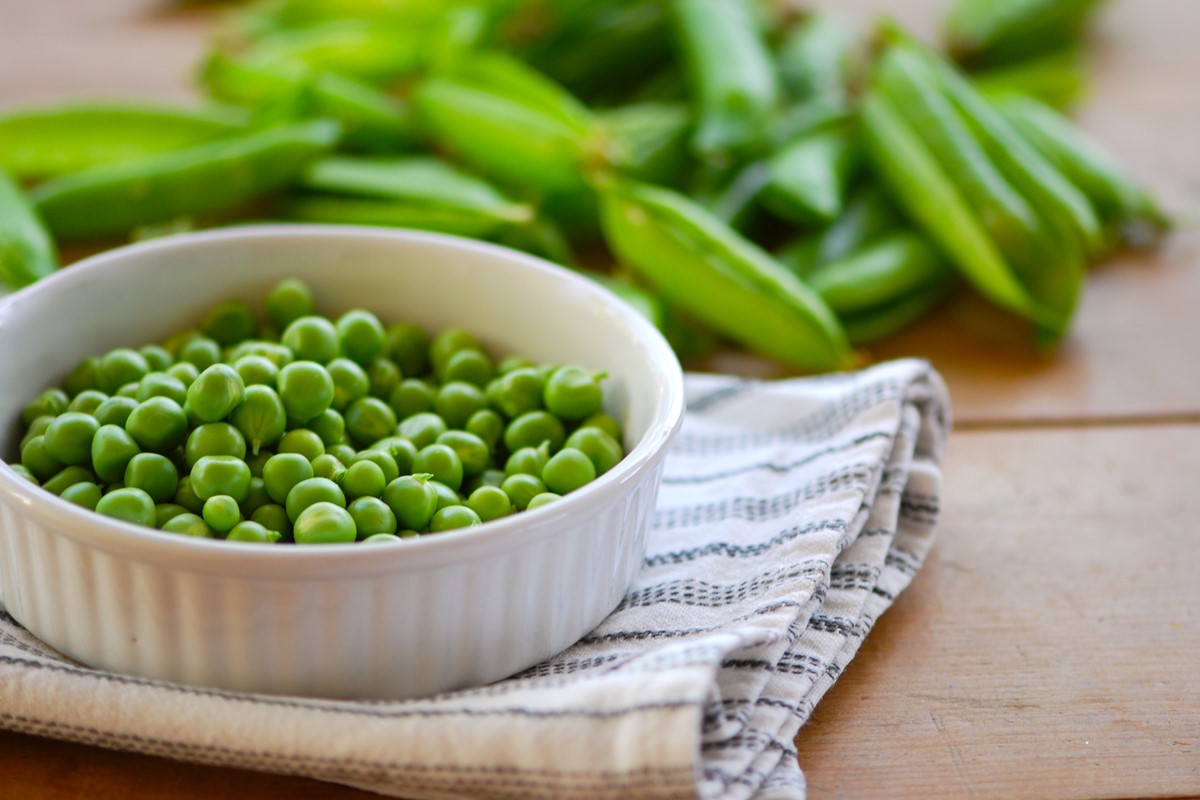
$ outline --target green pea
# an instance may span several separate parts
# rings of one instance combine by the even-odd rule
[[[349,498],[354,499],[369,497],[376,498],[380,497],[387,484],[383,470],[378,465],[371,461],[363,460],[355,463],[346,468],[345,473],[342,477],[341,486]]]
[[[472,477],[480,474],[491,465],[491,449],[481,438],[464,430],[450,430],[438,437],[436,443],[448,446],[457,454],[463,466],[463,473],[465,477]]]
[[[416,414],[433,410],[437,392],[435,388],[426,382],[416,378],[405,378],[397,385],[388,396],[388,402],[395,412],[399,420],[403,420]]]
[[[381,399],[388,400],[395,389],[399,384],[402,378],[402,374],[398,366],[391,359],[384,356],[378,356],[369,362],[366,369],[369,382],[369,393],[373,396]]]
[[[351,441],[358,446],[364,446],[394,433],[398,427],[395,412],[388,404],[376,397],[366,396],[355,400],[347,409],[345,415],[346,431]]]
[[[165,372],[175,361],[171,354],[165,348],[160,345],[154,344],[149,344],[141,347],[138,351],[146,361],[149,368],[152,372]]]
[[[369,536],[362,540],[362,544],[384,544],[403,543],[404,539],[400,536],[390,533],[377,533]]]
[[[563,424],[559,419],[546,411],[534,410],[522,414],[511,421],[505,429],[504,442],[509,452],[513,452],[523,447],[537,447],[544,441],[549,441],[551,451],[555,451],[561,447],[565,439],[565,432]]]
[[[241,521],[241,515],[238,501],[231,496],[217,494],[205,500],[201,515],[205,523],[215,532],[221,534],[227,533]]]
[[[248,518],[252,515],[255,510],[271,502],[271,497],[267,494],[264,480],[260,477],[251,476],[250,487],[246,499],[240,502],[239,504],[243,517]]]
[[[339,353],[338,337],[334,324],[321,316],[310,315],[296,319],[283,329],[280,341],[293,352],[297,360],[310,361],[325,364],[337,357]]]
[[[38,435],[29,440],[21,449],[21,464],[39,481],[47,480],[57,473],[66,465],[54,458],[47,452],[44,435]]]
[[[427,527],[438,506],[438,494],[428,475],[407,475],[396,478],[387,485],[381,497],[383,501],[393,512],[399,526],[405,529],[422,530]]]
[[[398,431],[399,435],[409,440],[419,449],[436,442],[437,437],[449,429],[444,419],[433,412],[420,412],[405,419],[398,424]]]
[[[610,415],[604,412],[597,412],[584,419],[580,424],[580,428],[587,428],[589,427],[601,429],[619,443],[623,440],[623,435],[621,425]]]
[[[130,382],[117,389],[116,395],[131,398],[136,400],[137,392],[140,382]]]
[[[463,502],[462,496],[455,490],[447,485],[435,480],[430,480],[429,483],[434,488],[437,499],[435,511],[450,506],[457,505],[461,505]]]
[[[130,348],[115,348],[101,357],[98,369],[99,388],[109,394],[113,394],[122,386],[128,383],[138,383],[150,370],[149,365],[143,355]]]
[[[190,470],[201,457],[212,455],[226,455],[245,460],[247,448],[243,434],[234,426],[224,422],[213,422],[196,426],[188,436],[184,446],[184,460]]]
[[[430,344],[429,351],[429,359],[435,373],[440,376],[443,369],[453,355],[462,350],[483,350],[477,339],[468,331],[458,328],[448,328],[436,335]],[[407,370],[406,374],[417,374]]]
[[[515,510],[511,501],[506,493],[497,486],[481,486],[473,491],[468,498],[467,506],[473,510],[482,521],[486,522],[512,514]]]
[[[110,396],[94,410],[93,415],[101,425],[116,425],[123,428],[133,410],[138,404],[137,399],[115,396]]]
[[[328,502],[317,502],[305,508],[294,522],[293,535],[297,544],[326,544],[347,543],[355,541],[357,534],[353,517],[344,507]]]
[[[229,495],[239,504],[248,496],[251,477],[248,465],[240,459],[229,456],[202,456],[192,468],[190,475],[192,491],[203,501],[217,495]]]
[[[39,417],[44,416],[56,417],[67,410],[70,402],[69,396],[62,389],[52,388],[42,392],[23,408],[22,419],[25,424],[30,424]]]
[[[246,387],[253,385],[265,385],[274,388],[279,371],[279,367],[270,359],[262,355],[248,354],[242,356],[235,361],[233,365]]]
[[[67,466],[42,484],[42,487],[53,494],[61,496],[65,490],[76,484],[94,482],[96,477],[90,470],[80,466]]]
[[[187,389],[187,404],[192,414],[203,422],[213,422],[225,419],[243,400],[245,392],[245,385],[240,375],[228,364],[215,364],[203,370],[197,378]]]
[[[274,544],[282,537],[279,531],[271,530],[259,523],[251,520],[245,520],[236,524],[225,537],[226,541],[247,542],[265,544]]]
[[[547,487],[539,477],[521,473],[507,477],[500,486],[518,510],[524,511],[533,497],[547,491]]]
[[[43,415],[36,418],[25,433],[20,442],[18,450],[23,449],[26,444],[36,436],[43,436],[51,423],[56,417],[48,415]]]
[[[359,398],[365,397],[369,394],[370,384],[366,371],[356,362],[348,358],[335,358],[324,366],[332,379],[334,387],[334,396],[331,404],[334,409],[342,411]]]
[[[160,396],[167,397],[182,405],[187,400],[187,386],[177,377],[165,372],[150,372],[139,382],[135,398],[138,402],[142,402],[152,397]]]
[[[324,502],[334,504],[344,509],[346,505],[345,496],[341,489],[334,481],[324,478],[315,477],[299,482],[290,490],[284,504],[289,518],[295,523],[301,513],[308,507],[315,503]]]
[[[479,486],[491,486],[500,487],[507,476],[503,470],[489,468],[480,475],[476,477]]]
[[[603,393],[599,382],[606,377],[605,373],[593,373],[576,366],[564,366],[555,371],[546,382],[543,398],[546,409],[560,418],[568,420],[581,420],[599,411],[603,400]]]
[[[544,376],[534,367],[516,367],[505,373],[488,385],[486,396],[492,406],[509,418],[514,418],[529,411],[537,410],[543,408]]]
[[[429,351],[431,343],[428,334],[419,326],[409,323],[398,323],[386,328],[386,353],[397,365],[403,375],[413,376],[424,374],[429,370]]]
[[[289,278],[281,281],[272,288],[265,301],[265,307],[268,317],[274,326],[281,331],[286,329],[293,321],[314,314],[315,304],[312,293],[307,284],[297,278]]]
[[[330,446],[344,442],[346,437],[346,424],[344,416],[333,408],[328,408],[320,415],[307,423],[306,427],[318,435],[328,450]]]
[[[448,358],[441,372],[441,380],[446,383],[460,381],[483,387],[491,380],[495,373],[495,367],[491,359],[482,351],[474,349],[466,349],[456,352]]]
[[[315,473],[311,461],[301,454],[295,453],[280,453],[270,457],[263,468],[263,480],[268,496],[276,503],[284,503],[289,493],[293,487],[303,481],[314,477]]]
[[[94,511],[104,493],[98,484],[90,482],[80,482],[67,487],[61,494],[62,499],[90,510]]]
[[[335,389],[332,377],[321,365],[309,360],[301,360],[289,363],[282,368],[277,378],[277,389],[288,417],[302,421],[313,419],[330,407],[333,401]]]
[[[284,404],[276,391],[269,386],[256,384],[245,387],[243,401],[229,414],[229,421],[238,430],[249,445],[250,452],[256,454],[263,448],[276,445],[284,435],[287,418]]]
[[[328,446],[326,449],[326,454],[330,455],[337,459],[344,464],[349,463],[354,459],[356,452],[352,446],[343,442]]]
[[[201,326],[202,333],[223,346],[229,346],[250,338],[254,335],[257,325],[254,313],[244,301],[235,299],[222,302],[212,308],[205,318]]]
[[[397,529],[397,519],[390,507],[376,496],[361,496],[351,502],[347,509],[355,523],[357,539],[363,540],[377,534],[394,534]]]
[[[44,443],[47,453],[56,460],[64,464],[73,465],[85,465],[91,463],[91,448],[93,439],[100,426],[97,420],[89,414],[67,411],[55,418],[48,426],[44,435]]]
[[[96,409],[108,399],[108,395],[96,389],[85,389],[74,395],[66,411],[83,413],[95,416]]]
[[[566,447],[553,455],[542,470],[542,480],[551,491],[560,494],[566,494],[594,480],[596,476],[596,470],[588,456],[574,448]]]
[[[297,359],[293,352],[285,346],[276,341],[252,340],[240,344],[234,347],[231,353],[232,360],[235,362],[246,356],[259,356],[267,359],[279,369]]]
[[[531,498],[527,505],[526,510],[528,511],[555,501],[561,499],[561,495],[551,492],[544,492]]]
[[[155,509],[153,500],[146,492],[137,488],[120,488],[103,495],[97,503],[95,511],[102,515],[147,527],[153,527],[155,520]]]
[[[208,336],[196,335],[186,341],[180,348],[178,354],[178,360],[189,363],[196,367],[198,371],[202,371],[220,362],[222,355],[220,344]]]
[[[462,485],[463,475],[463,465],[455,450],[445,445],[435,443],[422,448],[418,453],[413,466],[414,472],[431,474],[435,480],[456,490]]]
[[[155,527],[161,529],[169,520],[174,518],[183,514],[189,513],[186,508],[178,504],[171,502],[156,503],[155,510]]]
[[[523,447],[513,452],[506,461],[504,471],[506,476],[517,474],[528,474],[540,477],[543,470],[550,457],[549,441],[544,441],[537,447]]]
[[[327,453],[321,455],[316,458],[312,462],[314,477],[324,478],[332,480],[340,485],[346,471],[346,466],[339,459]]]
[[[181,361],[173,364],[167,368],[166,373],[176,378],[186,387],[190,386],[199,375],[199,368],[194,364],[185,361]]]
[[[183,408],[177,402],[165,397],[154,397],[138,404],[132,411],[125,422],[125,429],[143,451],[166,453],[185,443],[188,430],[188,418]]]
[[[215,538],[214,532],[200,515],[190,512],[172,517],[161,526],[162,531],[198,538]]]
[[[490,449],[495,449],[503,434],[505,424],[503,418],[495,411],[489,408],[477,410],[468,419],[464,428],[467,432],[479,437]]]
[[[251,521],[260,524],[268,530],[280,533],[282,540],[287,541],[291,540],[292,534],[292,524],[283,506],[274,502],[261,506],[251,514]]]
[[[358,364],[365,365],[384,352],[387,345],[387,335],[378,318],[371,312],[361,309],[355,309],[346,312],[338,319],[335,325],[341,350],[344,355]]]
[[[62,387],[69,396],[74,396],[85,390],[92,389],[100,389],[99,368],[101,359],[97,356],[88,356],[80,361],[67,376]]]
[[[597,475],[604,474],[619,462],[625,454],[619,442],[601,428],[593,427],[580,427],[567,438],[564,447],[579,449],[591,460]]]
[[[487,405],[487,400],[482,390],[476,385],[460,381],[444,383],[435,395],[435,411],[445,422],[448,427],[457,428],[464,426],[471,415]]]
[[[390,456],[396,466],[397,475],[411,473],[418,449],[410,440],[399,436],[391,436],[380,440],[372,444],[365,452],[380,451]]]
[[[430,532],[439,532],[476,526],[482,524],[482,520],[476,512],[466,505],[457,505],[444,508],[435,513],[430,522],[429,528]]]
[[[166,457],[156,453],[139,453],[128,462],[124,475],[124,482],[127,487],[139,488],[146,492],[156,503],[163,503],[173,498],[178,488],[179,474],[174,464]]]

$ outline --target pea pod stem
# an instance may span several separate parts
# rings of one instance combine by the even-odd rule
[[[0,285],[15,289],[28,285],[52,273],[58,267],[58,256],[53,240],[23,191],[4,170],[0,168]]]

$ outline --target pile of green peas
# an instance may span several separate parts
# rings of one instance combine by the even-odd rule
[[[291,277],[278,283],[265,298],[262,324],[248,302],[230,299],[211,309],[199,327],[138,349],[123,347],[82,360],[61,386],[47,389],[25,406],[17,472],[46,490],[103,515],[181,535],[260,543],[399,542],[411,537],[474,526],[553,502],[607,472],[624,456],[621,427],[603,408],[602,374],[573,365],[540,364],[514,355],[495,361],[469,331],[451,327],[431,336],[418,325],[402,322],[385,327],[372,312],[355,308],[334,319],[318,316],[311,287]]]

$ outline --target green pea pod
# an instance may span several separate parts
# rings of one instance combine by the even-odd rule
[[[944,251],[973,285],[999,306],[1043,324],[1050,324],[1056,316],[1042,309],[1016,277],[966,200],[916,131],[878,90],[871,89],[862,101],[860,109],[864,145],[877,174],[902,210]]]
[[[278,65],[299,64],[319,73],[331,72],[374,83],[386,82],[410,75],[427,65],[436,49],[437,37],[430,25],[379,22],[367,19],[336,19],[308,27],[270,31],[257,39],[246,55],[249,60],[263,65]]]
[[[784,86],[792,97],[801,100],[820,98],[845,106],[849,101],[848,89],[856,39],[855,31],[841,18],[832,14],[817,13],[805,18],[788,31],[777,52],[779,71]]]
[[[956,0],[947,13],[945,20],[945,37],[948,49],[955,59],[964,63],[981,64],[1013,63],[1075,43],[1081,39],[1091,16],[1104,0]]]
[[[1128,174],[1111,154],[1050,107],[1031,97],[1006,94],[995,101],[996,107],[1055,167],[1090,198],[1106,224],[1117,229],[1128,244],[1143,245],[1152,243],[1171,227],[1171,221],[1162,211],[1153,197]]]
[[[288,198],[283,204],[283,215],[288,218],[310,222],[408,228],[431,231],[473,238],[490,238],[508,224],[489,215],[461,208],[431,206],[413,202],[384,200],[373,200],[342,196],[320,195],[302,195]]]
[[[523,225],[506,227],[497,237],[497,241],[502,244],[537,255],[564,266],[576,267],[579,261],[572,247],[571,241],[556,220],[543,216],[537,216],[532,222]]]
[[[616,158],[615,167],[626,177],[664,185],[674,185],[680,181],[688,165],[687,138],[691,129],[691,114],[683,105],[663,103],[640,103],[598,113],[599,124],[605,128],[613,141]]]
[[[297,110],[315,116],[337,119],[343,125],[343,143],[350,148],[374,152],[385,152],[412,149],[419,139],[414,120],[405,102],[380,91],[368,84],[333,73],[317,74],[300,64],[266,64],[234,59],[218,51],[210,56],[201,71],[201,79],[211,96],[225,102],[248,106],[258,106],[281,97],[298,96]]]
[[[834,129],[819,132],[794,141],[771,157],[766,164],[767,179],[762,196],[763,204],[780,217],[796,223],[830,223],[842,213],[849,182],[857,162],[857,151],[851,131]]]
[[[954,286],[947,282],[929,284],[887,304],[842,317],[842,322],[850,342],[857,346],[867,345],[890,337],[915,323],[943,302],[949,296]]]
[[[822,230],[804,235],[783,246],[776,255],[777,259],[800,277],[805,277],[820,265],[844,258],[881,235],[899,226],[900,219],[894,205],[883,190],[873,182],[856,191],[849,200],[844,213],[833,223]]]
[[[223,107],[189,108],[128,103],[93,103],[89,102],[10,110],[0,115],[0,167],[19,180],[27,181],[59,176],[97,165],[136,158],[177,149],[234,133],[246,127],[250,116],[240,109]]]
[[[62,239],[124,235],[136,228],[181,217],[222,212],[254,199],[291,181],[312,161],[330,150],[339,141],[339,124],[329,120],[314,120],[206,143],[182,150],[93,168],[47,182],[31,192],[34,203],[54,235]]]
[[[703,157],[720,161],[758,145],[768,137],[770,120],[780,105],[781,93],[779,76],[751,6],[741,0],[672,0],[671,8],[679,50],[683,53],[697,115],[697,124],[693,139],[693,149]]]
[[[763,161],[752,161],[734,173],[725,185],[711,197],[699,196],[693,198],[719,219],[737,230],[744,230],[753,222],[759,199],[770,182],[771,174],[767,164]]]
[[[665,311],[661,300],[655,295],[625,276],[584,270],[579,270],[581,274],[612,292],[634,308],[645,317],[657,328],[663,329]]]
[[[1086,92],[1089,85],[1088,66],[1079,48],[1072,47],[1009,65],[973,72],[970,80],[980,92],[991,98],[1013,93],[1032,96],[1057,109],[1068,109],[1074,106]]]
[[[842,102],[832,100],[824,96],[818,96],[786,106],[771,122],[768,146],[776,150],[799,139],[836,126],[851,123],[853,116],[852,109]]]
[[[57,252],[54,243],[40,218],[21,189],[4,170],[0,168],[0,285],[15,289],[28,285],[52,273],[58,266]]]
[[[632,270],[670,305],[675,305],[717,331],[758,352],[801,370],[827,370],[844,368],[854,364],[854,356],[834,315],[812,291],[763,251],[696,204],[674,191],[632,182],[614,182],[601,189],[602,223],[606,241],[620,262]]]
[[[948,282],[953,272],[944,256],[924,237],[910,231],[897,231],[841,259],[823,264],[808,276],[807,283],[839,316],[869,310],[897,300],[930,284]]]

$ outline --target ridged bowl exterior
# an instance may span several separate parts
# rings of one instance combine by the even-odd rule
[[[14,618],[47,643],[87,665],[155,679],[245,691],[338,697],[410,698],[495,681],[531,665],[575,642],[613,610],[640,568],[666,455],[682,417],[682,376],[669,347],[646,321],[590,282],[512,251],[448,237],[371,229],[276,226],[180,237],[116,251],[81,263],[0,303],[0,457],[14,449],[21,407],[45,386],[56,384],[81,357],[121,345],[143,345],[195,323],[211,304],[229,297],[259,298],[279,278],[296,274],[312,284],[323,314],[366,306],[386,321],[408,319],[434,330],[454,324],[471,330],[495,351],[607,370],[610,411],[625,423],[627,457],[594,483],[554,504],[474,529],[426,537],[397,546],[254,546],[173,536],[103,518],[43,492],[0,463],[0,600]]]

